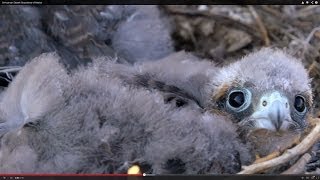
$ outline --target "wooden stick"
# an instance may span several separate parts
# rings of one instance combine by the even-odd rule
[[[279,156],[280,156],[281,152],[280,154],[280,151],[276,151],[270,154],[265,157],[259,158],[255,160],[253,164],[257,164],[263,162],[273,159]]]
[[[318,118],[315,126],[309,134],[305,137],[301,143],[291,149],[290,149],[286,151],[280,156],[265,162],[249,165],[251,166],[243,166],[242,169],[244,169],[237,174],[252,174],[262,172],[268,169],[285,163],[289,161],[294,157],[303,154],[311,148],[320,138],[320,121]]]
[[[219,14],[210,13],[203,11],[198,11],[190,10],[183,8],[178,8],[175,6],[167,5],[163,7],[169,12],[169,13],[177,15],[183,15],[191,17],[202,17],[210,20],[214,20],[215,22],[220,23],[226,26],[234,27],[234,28],[242,30],[249,33],[255,38],[258,40],[261,40],[261,36],[259,36],[259,34],[252,26],[242,23],[241,22],[228,17],[228,16],[219,15]]]
[[[270,46],[270,40],[268,36],[268,32],[263,23],[260,17],[252,5],[248,5],[248,7],[257,24],[263,38],[265,45],[266,46]]]
[[[305,153],[295,164],[285,171],[280,174],[300,174],[304,173],[305,168],[306,164],[310,161],[312,156],[308,153]]]

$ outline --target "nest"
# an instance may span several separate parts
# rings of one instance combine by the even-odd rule
[[[307,128],[304,134],[301,138],[302,140],[298,143],[294,147],[282,150],[276,151],[262,158],[258,158],[254,163],[248,166],[243,166],[242,169],[238,174],[249,174],[268,173],[273,172],[275,168],[281,168],[281,166],[287,166],[288,163],[293,161],[296,162],[280,174],[299,174],[304,173],[306,164],[311,160],[312,154],[311,156],[312,151],[310,151],[314,144],[320,140],[320,118],[309,118],[310,126],[311,127]],[[292,139],[292,144],[296,144],[296,139]]]
[[[298,139],[292,138],[291,142],[286,142],[287,149],[280,149],[269,154],[261,158],[257,157],[256,161],[252,164],[248,166],[242,166],[242,170],[236,174],[273,174],[277,173],[284,174],[301,174],[305,173],[305,168],[307,164],[311,159],[313,151],[311,149],[320,139],[320,118],[309,118],[310,126],[305,131],[303,135]],[[141,174],[140,166],[134,165],[128,169],[127,174]],[[319,174],[319,168],[315,172],[310,172],[307,174]],[[294,145],[293,147],[289,145]],[[286,168],[282,171],[280,170]]]

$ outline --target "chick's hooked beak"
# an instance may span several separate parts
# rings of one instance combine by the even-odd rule
[[[288,127],[290,119],[291,121],[290,112],[290,108],[289,103],[287,97],[286,97],[277,91],[276,91],[269,93],[265,94],[261,97],[258,105],[255,111],[251,116],[252,119],[255,119],[255,128],[260,129],[265,129],[273,131],[287,130],[289,126]]]

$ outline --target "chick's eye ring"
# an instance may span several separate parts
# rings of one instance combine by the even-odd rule
[[[227,97],[227,103],[226,101],[227,107],[227,108],[233,111],[241,111],[249,107],[251,100],[251,92],[247,89],[243,88],[245,89],[235,89],[230,91]]]
[[[294,107],[296,110],[297,111],[301,113],[305,111],[306,109],[306,105],[305,98],[303,96],[299,95],[298,94],[295,98],[294,103]]]

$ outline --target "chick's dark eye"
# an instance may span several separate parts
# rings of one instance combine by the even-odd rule
[[[229,96],[229,103],[232,107],[237,108],[241,107],[244,104],[245,100],[245,96],[243,92],[238,91],[236,92],[232,92]]]
[[[294,105],[295,109],[299,112],[303,112],[305,110],[306,106],[305,107],[305,102],[304,98],[300,96],[296,96],[294,103]]]

